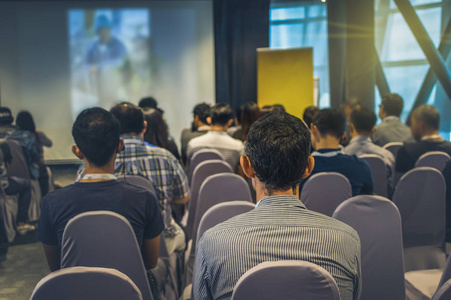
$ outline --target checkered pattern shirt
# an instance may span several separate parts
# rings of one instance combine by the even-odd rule
[[[125,149],[117,155],[116,162],[115,174],[119,176],[124,174],[144,176],[153,182],[157,196],[160,202],[160,207],[165,224],[165,236],[170,237],[174,237],[179,229],[170,224],[174,224],[171,212],[171,207],[169,201],[176,199],[181,199],[190,195],[190,192],[187,177],[176,158],[168,151],[162,148],[146,146],[143,140],[137,136],[121,136],[125,144]]]
[[[292,260],[302,260],[311,262],[324,268],[332,275],[338,286],[341,299],[354,300],[359,299],[361,287],[361,278],[360,259],[361,253],[360,240],[356,231],[349,226],[339,221],[307,209],[296,196],[285,195],[265,196],[252,211],[239,215],[220,224],[205,232],[199,242],[196,255],[193,283],[193,291],[194,299],[231,299],[234,286],[243,274],[250,269],[265,261]]]

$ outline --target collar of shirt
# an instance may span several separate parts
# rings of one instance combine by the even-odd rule
[[[294,195],[274,195],[270,196],[266,196],[261,199],[256,205],[256,208],[260,207],[269,206],[295,206],[301,208],[306,209],[305,205],[301,202],[299,198]]]
[[[216,135],[227,135],[228,137],[228,133],[224,131],[211,130],[206,134],[213,135],[211,134]]]
[[[396,121],[400,121],[399,117],[393,116],[388,116],[384,118],[383,121],[383,122]]]
[[[437,134],[438,135],[433,135],[423,136],[421,139],[421,141],[428,141],[432,140],[441,139],[441,136]]]
[[[145,145],[149,146],[150,147],[158,147],[154,145],[149,143],[146,141],[144,141]]]
[[[106,173],[95,173],[91,174],[87,174],[81,179],[84,180],[117,180],[117,178],[115,175]]]
[[[353,138],[352,138],[349,143],[350,144],[354,143],[365,144],[370,143],[372,142],[370,137],[362,136],[357,136]]]
[[[210,126],[206,125],[204,126],[202,126],[198,127],[197,131],[209,131],[210,130]]]
[[[145,144],[144,140],[140,137],[136,135],[124,135],[120,138],[124,140],[124,143],[132,143]]]
[[[328,148],[326,149],[320,149],[315,151],[310,155],[314,156],[331,157],[333,157],[339,154],[344,154],[343,149],[341,148]]]

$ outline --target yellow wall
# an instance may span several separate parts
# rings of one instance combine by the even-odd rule
[[[313,105],[314,94],[313,93],[314,86],[313,79],[313,48],[285,49],[275,49],[263,48],[258,50],[258,104],[261,108],[266,105],[281,104],[285,106],[287,112],[302,119],[303,110],[307,107]]]

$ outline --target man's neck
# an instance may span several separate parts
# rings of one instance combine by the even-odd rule
[[[297,186],[295,190],[295,194],[291,188],[286,190],[280,190],[274,191],[270,194],[266,188],[264,186],[258,179],[254,178],[253,181],[253,186],[256,192],[256,203],[259,203],[264,197],[269,196],[284,195],[288,195],[292,196],[294,195],[299,198],[299,187]]]
[[[329,136],[321,137],[319,142],[317,142],[316,141],[315,150],[326,149],[335,149],[339,148],[339,140],[335,137],[328,135]]]
[[[86,172],[85,171],[86,175],[97,174],[109,174],[114,175],[115,165],[115,159],[110,160],[106,165],[100,167],[93,165],[90,163],[85,159],[84,160]],[[86,180],[80,180],[83,182],[93,182],[104,181],[104,179],[90,179]]]
[[[136,134],[138,133],[125,133],[121,135],[121,137],[126,136],[134,136],[138,137],[142,139],[144,139],[144,133]]]
[[[210,130],[211,131],[222,131],[226,132],[228,128],[228,126],[215,125],[211,125]]]
[[[351,135],[352,140],[354,138],[360,137],[371,138],[372,133],[371,135],[371,133],[361,132],[360,133],[352,134]]]
[[[438,130],[428,130],[423,133],[421,139],[424,140],[442,141],[444,140],[440,137]]]

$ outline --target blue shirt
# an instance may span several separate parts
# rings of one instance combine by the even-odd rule
[[[311,174],[308,178],[301,181],[300,186],[301,193],[303,185],[312,175],[322,172],[337,172],[347,177],[351,184],[353,196],[364,194],[373,194],[374,190],[373,177],[372,172],[368,164],[363,160],[354,155],[344,155],[341,149],[321,149],[312,153],[312,155],[315,159],[315,165]]]
[[[38,237],[41,242],[47,245],[57,245],[61,247],[63,232],[68,221],[72,218],[83,212],[105,210],[115,212],[125,217],[130,223],[135,233],[138,243],[141,247],[144,239],[152,239],[160,235],[164,228],[164,224],[156,197],[146,189],[125,182],[114,180],[94,182],[78,182],[48,194],[43,200],[41,208],[41,215],[38,230]]]

